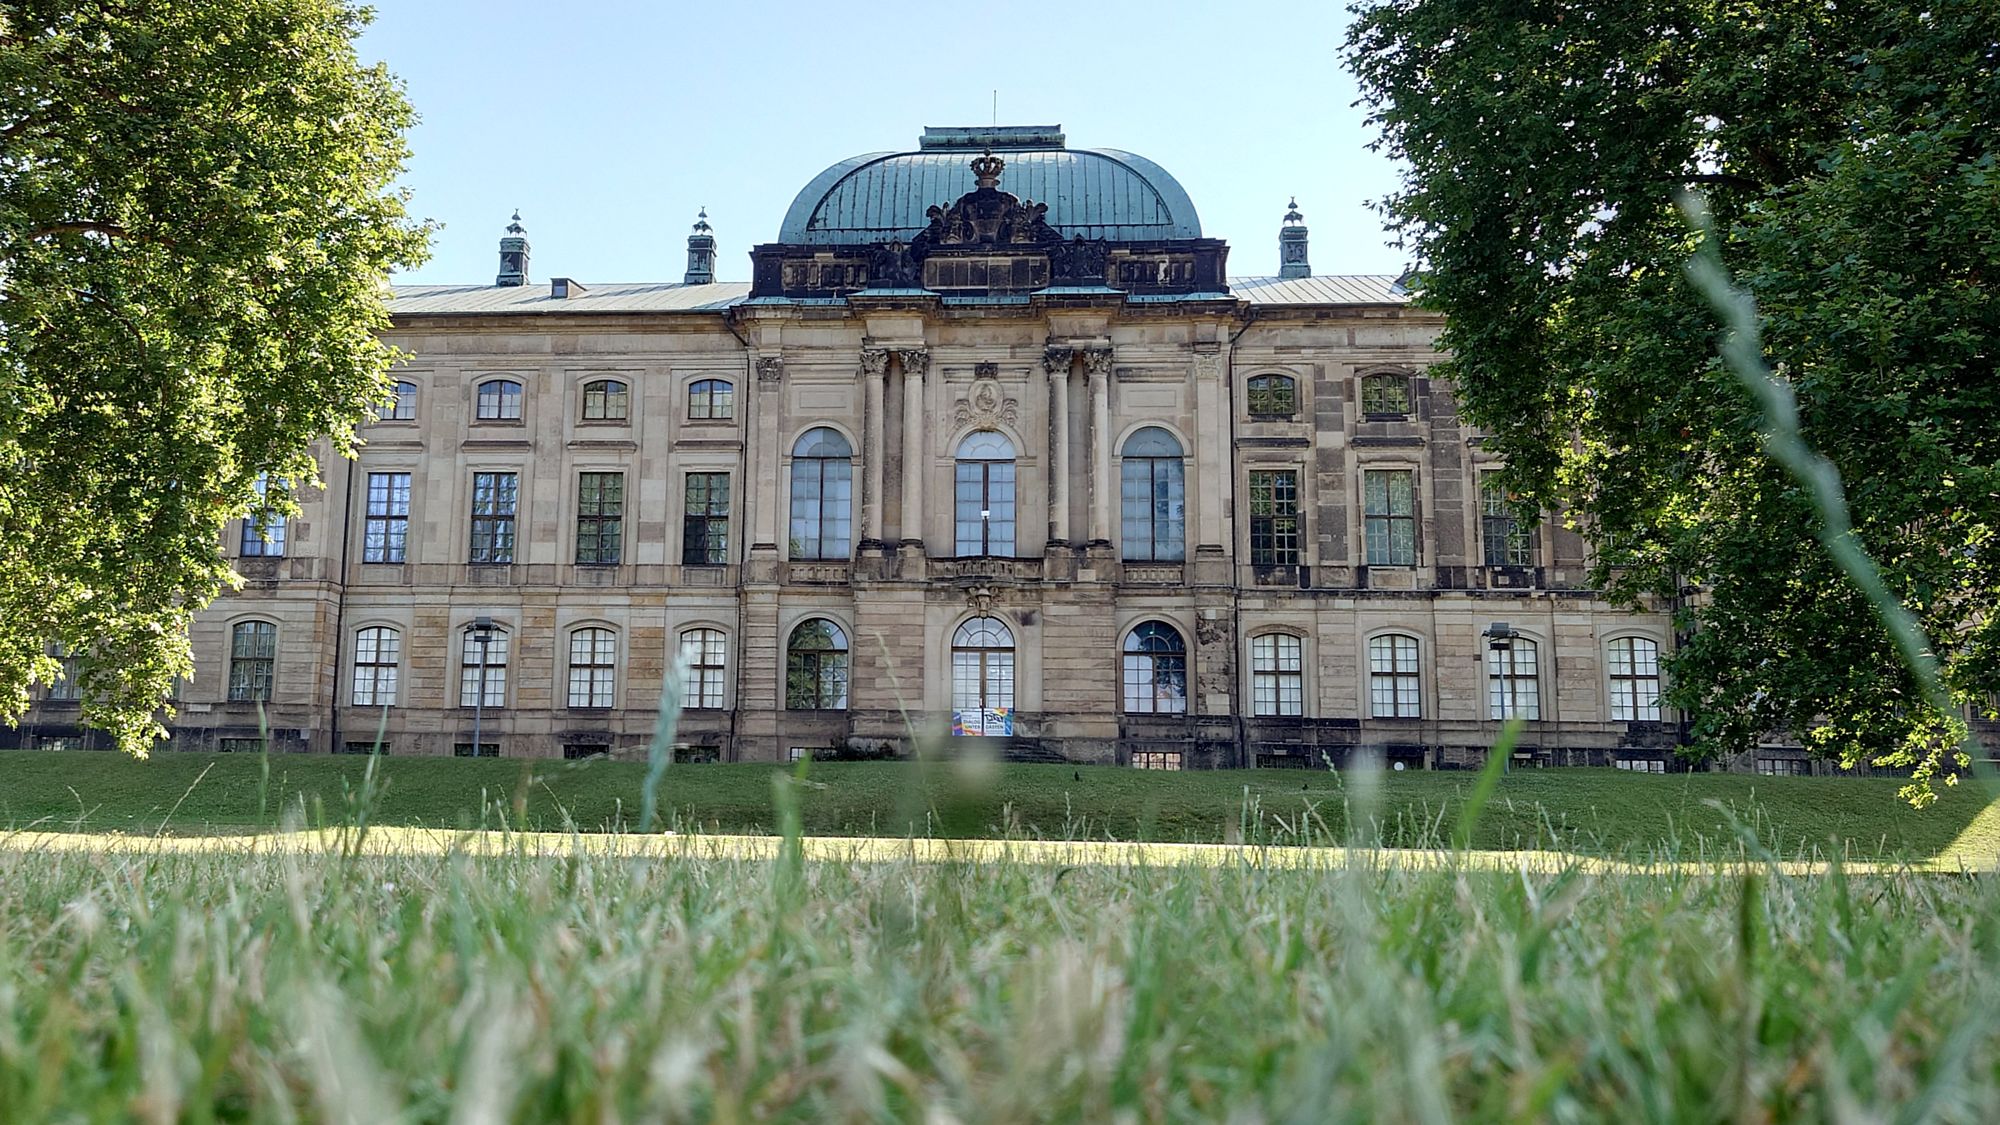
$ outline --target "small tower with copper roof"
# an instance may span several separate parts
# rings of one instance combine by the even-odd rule
[[[1294,196],[1291,200],[1280,231],[1280,264],[1279,277],[1284,278],[1307,278],[1312,275],[1308,255],[1308,230],[1300,213]]]
[[[687,241],[688,261],[683,283],[690,285],[707,284],[714,282],[715,250],[715,239],[704,208],[699,211],[697,220]]]
[[[517,287],[527,285],[528,279],[530,246],[517,208],[499,244],[500,265],[495,284],[499,286]]]

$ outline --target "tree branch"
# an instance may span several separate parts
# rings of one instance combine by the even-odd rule
[[[1767,186],[1761,181],[1742,176],[1724,173],[1682,175],[1674,180],[1679,183],[1737,187],[1754,190],[1763,190]]]
[[[130,230],[118,224],[91,220],[77,220],[45,224],[31,229],[25,234],[28,239],[42,239],[69,234],[96,233],[110,239],[128,239],[171,248],[175,246],[171,240]]]

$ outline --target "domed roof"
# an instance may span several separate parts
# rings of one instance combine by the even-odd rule
[[[1116,149],[1067,149],[1058,127],[927,128],[917,151],[871,153],[840,161],[816,177],[799,193],[784,218],[778,241],[787,244],[852,245],[912,239],[929,225],[925,210],[935,205],[948,206],[974,187],[970,159],[989,149],[1006,162],[999,189],[1048,206],[1047,222],[1065,236],[1121,242],[1201,238],[1200,222],[1188,194],[1168,172],[1148,159]]]

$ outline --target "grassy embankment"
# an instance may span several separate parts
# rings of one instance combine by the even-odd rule
[[[1346,841],[1350,810],[1368,807],[1363,838],[1393,846],[1428,846],[1449,835],[1478,777],[1469,773],[1387,773],[1374,800],[1358,795],[1354,778],[1325,771],[1160,772],[1011,764],[971,780],[956,766],[919,769],[907,763],[814,764],[802,792],[799,814],[806,834],[1298,843]],[[1947,790],[1935,807],[1917,812],[1896,800],[1894,780],[1776,778],[1705,774],[1646,776],[1607,770],[1545,770],[1507,774],[1480,818],[1470,844],[1476,848],[1552,847],[1613,856],[1667,850],[1691,858],[1738,846],[1741,823],[1779,855],[1928,859],[1955,854],[1980,867],[2000,855],[2000,815],[1976,784]],[[0,828],[182,833],[273,828],[292,810],[293,823],[336,824],[346,820],[367,761],[353,757],[270,756],[232,755],[163,755],[143,763],[104,753],[0,753]],[[369,815],[372,824],[598,831],[636,825],[644,766],[623,761],[382,759]],[[772,766],[701,765],[669,767],[660,800],[666,820],[683,831],[773,833]]]

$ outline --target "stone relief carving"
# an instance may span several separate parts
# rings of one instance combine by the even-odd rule
[[[993,378],[998,376],[998,362],[980,362],[975,365],[974,372],[976,377],[983,378]]]
[[[911,248],[897,239],[886,243],[876,244],[870,252],[869,285],[874,288],[913,288],[921,286],[921,265],[911,253]]]
[[[1006,396],[997,380],[989,378],[980,378],[972,384],[966,396],[958,401],[954,409],[954,424],[961,427],[975,423],[987,424],[1000,423],[1015,425],[1019,417],[1019,403],[1013,398]]]
[[[760,382],[771,383],[778,382],[783,378],[784,362],[781,357],[762,357],[757,360],[756,367]]]
[[[1194,354],[1194,363],[1197,376],[1205,380],[1216,379],[1220,377],[1222,368],[1222,360],[1219,353],[1198,353]]]
[[[1049,251],[1053,276],[1056,283],[1101,283],[1105,280],[1110,254],[1109,244],[1102,240],[1087,240],[1079,235],[1070,241],[1052,246]]]

